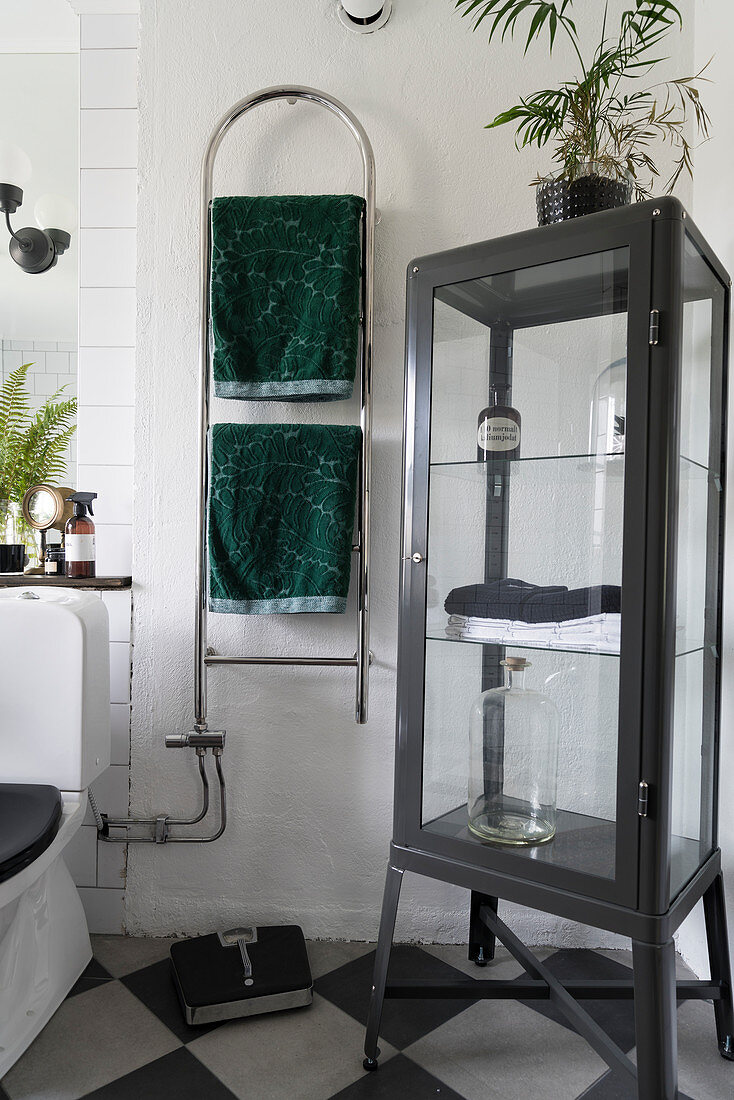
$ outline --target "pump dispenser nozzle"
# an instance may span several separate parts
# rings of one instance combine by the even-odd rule
[[[77,516],[84,516],[87,511],[93,516],[92,501],[97,498],[97,494],[89,492],[77,492],[65,500],[74,503],[74,514]]]

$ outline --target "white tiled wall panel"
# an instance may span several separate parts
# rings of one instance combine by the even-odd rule
[[[131,613],[131,591],[115,591],[102,593],[102,599],[108,610],[109,622],[109,634],[111,642],[129,643],[130,639]]]
[[[124,642],[110,641],[110,703],[127,703],[130,699],[130,666],[131,648],[129,643]]]
[[[79,353],[79,402],[85,406],[98,405],[109,406],[115,404],[133,406],[135,398],[134,392],[135,350],[131,347],[81,347]]]
[[[132,461],[134,450],[134,409],[129,406],[94,406],[84,408],[84,416],[80,420],[78,431],[79,461],[81,465],[129,465]]]
[[[96,541],[97,571],[99,575],[118,576],[127,576],[132,574],[132,525],[116,525],[96,524]]]
[[[114,14],[110,15],[90,14],[82,16],[81,23],[81,50],[123,48],[136,49],[138,40],[138,14]]]
[[[123,168],[90,168],[81,170],[80,179],[80,224],[82,228],[115,227],[134,227],[136,223],[136,205],[137,173],[135,169]]]
[[[111,889],[105,889],[98,887],[88,889],[80,888],[79,892],[86,916],[90,931],[99,934],[121,934],[124,929],[124,892],[123,888]]]
[[[102,524],[132,524],[133,466],[93,465],[80,465],[78,469],[78,486],[89,485],[98,493],[98,499],[95,503],[95,520]]]
[[[135,168],[137,161],[137,128],[138,110],[100,109],[82,111],[80,138],[80,165],[82,169],[98,169]]]
[[[138,16],[126,13],[81,15],[80,285],[78,477],[85,487],[100,494],[95,508],[98,575],[129,575],[132,571],[133,423],[136,307],[135,298],[135,239],[137,175],[137,102],[136,79]],[[127,816],[129,792],[130,658],[130,592],[104,593],[110,621],[111,729],[111,766],[93,785],[100,809],[114,816]],[[91,931],[103,933],[123,931],[126,845],[98,843],[95,852],[93,818],[88,814],[83,827],[84,835],[73,852],[75,874]]]
[[[64,850],[63,857],[69,871],[77,886],[94,887],[97,883],[97,831],[95,826],[83,824]]]
[[[130,708],[128,704],[111,704],[110,709],[111,739],[111,764],[128,766],[130,754]]]
[[[132,229],[83,229],[80,233],[80,287],[85,288],[115,288],[119,287],[134,288],[135,284],[136,252],[136,231]]]
[[[82,110],[100,108],[137,108],[137,51],[133,49],[89,49],[83,48],[81,52],[80,85],[80,98]]]
[[[89,287],[80,289],[80,346],[119,347],[123,346],[132,347],[135,343],[136,314],[135,293],[134,288],[95,288]]]

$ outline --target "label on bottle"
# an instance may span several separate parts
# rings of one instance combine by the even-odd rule
[[[507,451],[516,449],[520,442],[520,426],[514,421],[505,417],[488,417],[481,422],[478,428],[478,446],[485,451]]]
[[[58,561],[46,561],[45,564],[44,571],[46,575],[56,574],[58,571]]]
[[[95,534],[66,534],[65,541],[66,561],[74,563],[83,563],[95,561]]]

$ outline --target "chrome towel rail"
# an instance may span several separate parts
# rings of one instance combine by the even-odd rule
[[[374,285],[375,177],[374,156],[370,142],[361,124],[345,105],[321,91],[297,85],[284,85],[263,89],[240,100],[220,120],[211,134],[202,163],[200,187],[199,384],[200,422],[198,451],[199,489],[197,504],[198,538],[197,542],[194,677],[194,717],[196,731],[207,730],[207,666],[212,665],[251,664],[353,666],[357,673],[355,718],[360,725],[368,721],[369,638],[371,432],[371,393]],[[210,421],[210,391],[211,359],[209,335],[210,322],[211,214],[214,163],[222,140],[232,125],[250,110],[264,103],[282,99],[292,104],[300,100],[316,103],[335,114],[347,127],[358,144],[362,160],[365,213],[363,221],[362,259],[360,374],[362,447],[359,482],[357,559],[359,571],[358,598],[357,650],[353,658],[336,658],[217,656],[207,650],[207,608],[208,574],[206,519],[209,477],[207,440]]]

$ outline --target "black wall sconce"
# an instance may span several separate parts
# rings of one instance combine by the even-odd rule
[[[19,147],[0,142],[0,213],[4,214],[7,228],[10,235],[9,252],[13,260],[27,273],[40,273],[50,269],[56,264],[57,258],[67,250],[71,241],[71,234],[76,227],[76,213],[72,204],[65,198],[50,194],[42,195],[35,204],[34,213],[38,226],[25,227],[16,231],[10,225],[10,217],[23,202],[23,186],[31,176],[31,165],[28,157]]]

